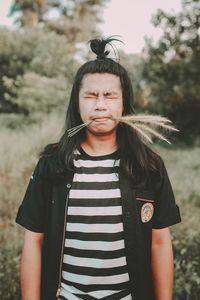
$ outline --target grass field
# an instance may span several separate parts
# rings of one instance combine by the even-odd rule
[[[1,128],[0,133],[1,146],[0,151],[0,182],[1,186],[0,191],[0,246],[1,250],[0,263],[0,300],[20,300],[19,283],[19,272],[18,268],[19,264],[21,250],[23,230],[15,224],[15,218],[18,207],[23,197],[26,187],[39,153],[46,144],[50,142],[56,141],[61,132],[63,120],[60,116],[52,115],[47,118],[40,124],[31,126],[17,131]],[[200,294],[200,248],[198,223],[200,210],[200,147],[182,149],[171,146],[167,148],[157,147],[157,150],[164,159],[174,190],[177,202],[181,209],[182,223],[172,228],[175,252],[175,270],[176,268],[174,300],[197,300]]]

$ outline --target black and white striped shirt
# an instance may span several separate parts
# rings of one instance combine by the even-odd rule
[[[66,233],[62,271],[61,294],[61,299],[73,300],[80,299],[131,300],[132,298],[129,291],[129,278],[124,249],[124,244],[122,214],[121,199],[118,174],[120,161],[117,158],[117,152],[107,155],[95,157],[88,155],[82,150],[74,161],[75,171],[72,187],[69,194],[69,202],[67,216]]]

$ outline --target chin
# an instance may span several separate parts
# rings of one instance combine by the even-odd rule
[[[88,132],[93,135],[100,136],[106,136],[111,134],[116,133],[117,128],[115,126],[114,128],[108,129],[100,129],[96,130],[88,129]]]

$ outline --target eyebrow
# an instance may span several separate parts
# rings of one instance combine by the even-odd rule
[[[110,90],[112,91],[106,91],[105,94],[118,95],[118,93],[114,91]]]
[[[94,96],[98,95],[98,92],[92,91],[88,91],[90,90],[86,91],[85,90],[84,95],[94,95]]]

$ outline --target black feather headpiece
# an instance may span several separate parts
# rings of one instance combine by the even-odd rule
[[[115,41],[122,42],[122,41],[116,38],[118,36],[112,36],[102,39],[96,39],[90,40],[90,47],[93,52],[97,55],[97,59],[103,59],[107,57],[110,52],[109,50],[106,50],[106,46],[109,45],[111,46],[115,54],[115,50],[111,42]]]

